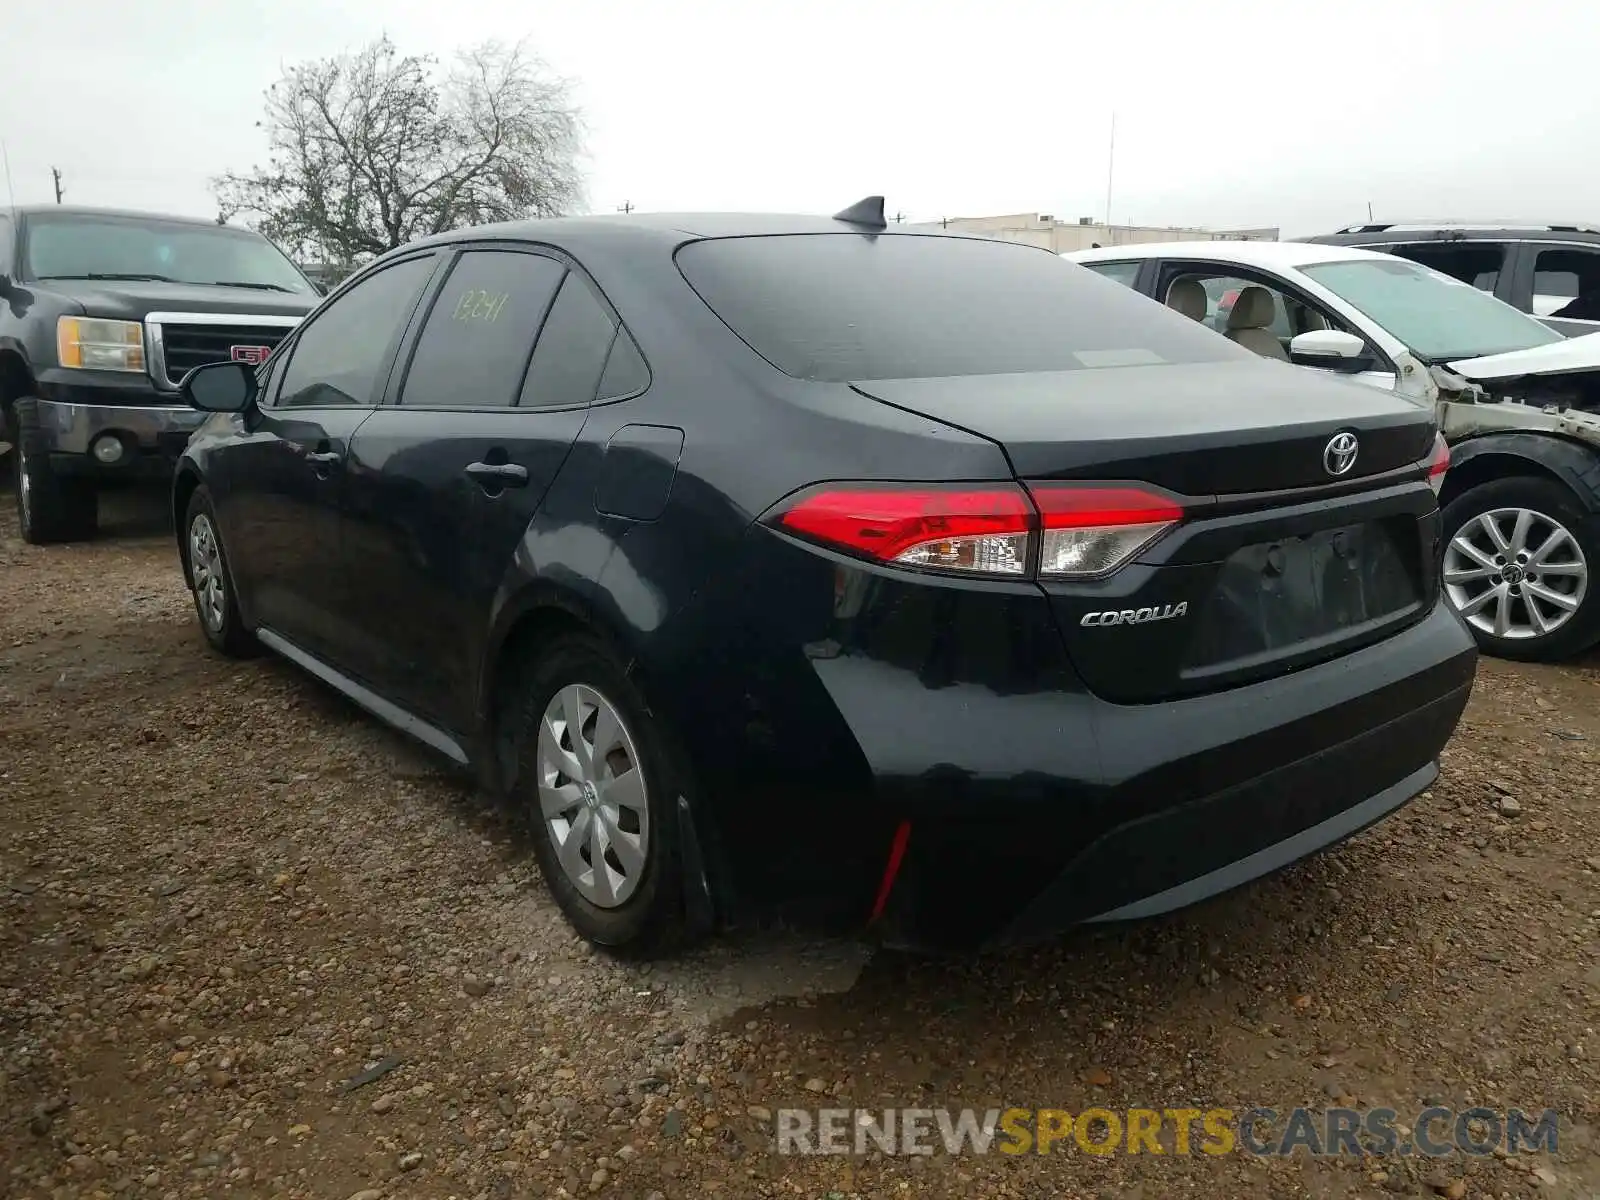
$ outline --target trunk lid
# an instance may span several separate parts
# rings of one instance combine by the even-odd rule
[[[1019,479],[1033,485],[1079,481],[1144,483],[1174,494],[1185,510],[1182,521],[1106,577],[1040,580],[1075,666],[1091,691],[1119,703],[1144,703],[1228,688],[1330,659],[1389,636],[1424,616],[1438,597],[1438,510],[1421,465],[1433,450],[1433,410],[1371,387],[1273,363],[1240,362],[1178,367],[1142,367],[948,379],[873,381],[852,385],[867,396],[989,438],[1004,448]],[[1336,476],[1325,463],[1332,440],[1351,433],[1359,445],[1353,466]]]
[[[1322,458],[1331,438],[1345,430],[1356,433],[1359,447],[1354,465],[1339,479],[1355,480],[1403,468],[1428,455],[1433,437],[1433,413],[1393,394],[1262,359],[1175,366],[1147,366],[934,379],[862,381],[852,386],[870,397],[992,439],[1005,449],[1020,479],[1133,479],[1192,497],[1287,490],[1332,482]]]

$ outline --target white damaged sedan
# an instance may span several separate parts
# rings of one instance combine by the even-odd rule
[[[1469,624],[1484,652],[1504,658],[1544,661],[1566,658],[1600,642],[1600,448],[1600,332],[1569,339],[1484,291],[1406,259],[1357,248],[1304,243],[1227,240],[1137,244],[1066,253],[1062,257],[1125,284],[1265,357],[1358,380],[1436,406],[1452,458],[1441,493],[1446,539],[1445,596]]]

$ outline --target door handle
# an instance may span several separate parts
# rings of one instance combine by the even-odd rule
[[[306,461],[319,466],[331,466],[340,462],[342,455],[336,452],[309,452],[305,455]]]
[[[465,473],[485,487],[494,487],[498,488],[526,486],[529,480],[528,470],[520,464],[475,462],[465,467]]]

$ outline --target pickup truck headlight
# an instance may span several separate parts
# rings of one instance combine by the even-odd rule
[[[57,321],[58,360],[61,366],[69,368],[137,372],[145,371],[145,362],[142,325],[138,322],[82,317],[63,316]]]

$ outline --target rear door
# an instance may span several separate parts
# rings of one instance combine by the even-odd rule
[[[402,334],[437,263],[437,256],[428,252],[395,262],[365,277],[303,324],[280,353],[273,355],[259,410],[244,419],[244,436],[220,457],[226,477],[215,490],[218,513],[239,589],[247,593],[253,619],[320,658],[338,665],[349,639],[345,576],[341,569],[341,508],[345,500],[346,456],[353,435],[379,402]]]
[[[1125,260],[1087,262],[1078,264],[1100,275],[1147,295],[1152,295],[1156,263],[1150,259],[1129,259]]]
[[[582,428],[617,332],[617,318],[585,273],[554,252],[502,247],[469,247],[459,255],[432,299],[391,400],[362,427],[352,445],[351,506],[347,559],[365,629],[358,673],[381,694],[456,733],[471,726],[476,676],[495,595],[541,502]]]
[[[1600,246],[1528,241],[1518,244],[1517,266],[1512,273],[1515,305],[1567,336],[1579,336],[1600,331]]]

